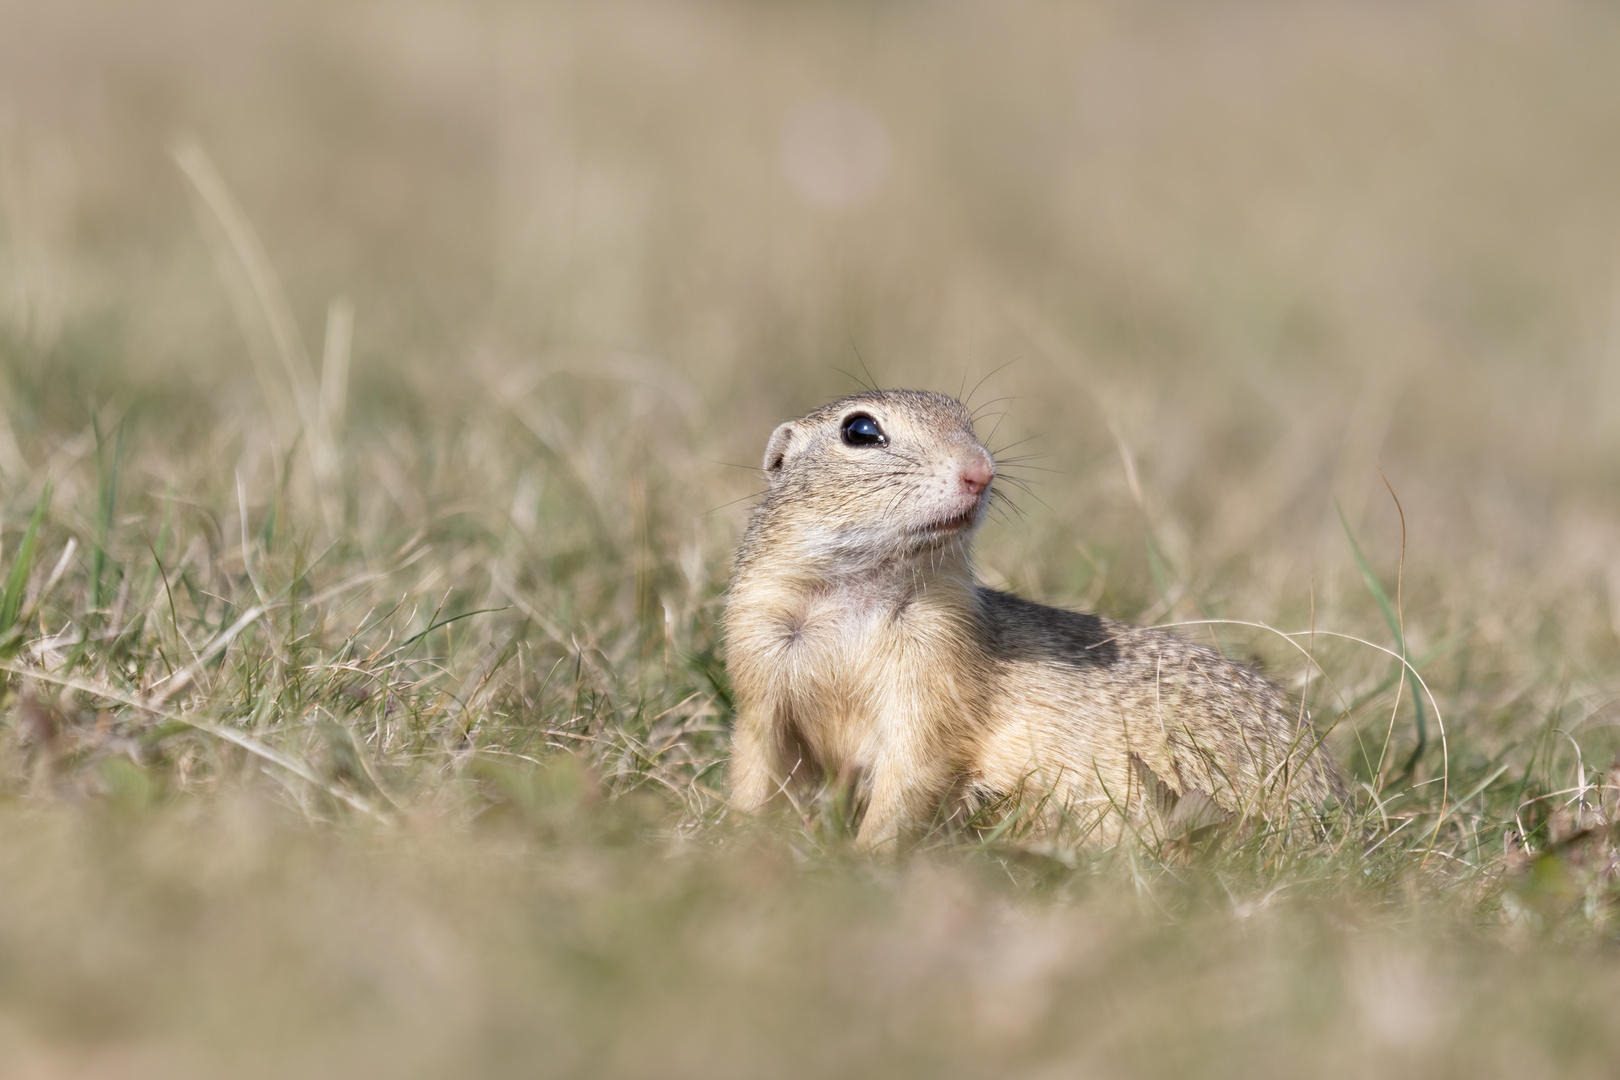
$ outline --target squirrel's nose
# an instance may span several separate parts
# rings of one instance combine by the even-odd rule
[[[959,473],[962,492],[977,497],[990,485],[995,476],[994,462],[986,455],[979,455],[964,463]]]

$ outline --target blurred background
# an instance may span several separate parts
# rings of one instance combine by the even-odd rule
[[[1302,605],[1310,586],[1359,589],[1333,501],[1388,570],[1400,543],[1380,464],[1407,509],[1412,574],[1467,563],[1469,619],[1507,618],[1511,604],[1482,590],[1560,598],[1560,632],[1612,653],[1620,364],[1620,107],[1612,61],[1620,27],[1603,4],[1268,7],[923,3],[432,4],[11,3],[0,14],[0,144],[4,199],[0,289],[14,382],[51,367],[84,398],[182,394],[249,423],[259,411],[249,348],[172,151],[187,142],[204,152],[262,242],[297,327],[318,355],[332,299],[354,304],[351,425],[388,423],[408,396],[426,425],[474,422],[569,395],[611,396],[652,418],[627,453],[681,473],[683,526],[749,485],[713,462],[753,465],[771,424],[854,388],[857,379],[975,393],[997,442],[1041,455],[1030,523],[988,530],[988,567],[1020,584],[1084,591],[1074,540],[1140,564],[1144,515],[1186,587],[1238,573],[1232,599],[1252,615]],[[12,413],[5,445],[29,452],[45,418]],[[746,505],[710,529],[729,538]]]
[[[1541,792],[1586,791],[1616,752],[1620,590],[1620,9],[1602,2],[1065,4],[1019,0],[684,0],[578,3],[0,0],[0,571],[28,547],[30,514],[52,488],[5,649],[15,664],[140,697],[220,641],[176,706],[293,756],[268,800],[299,821],[331,822],[343,797],[459,828],[497,803],[550,822],[552,752],[570,749],[607,796],[655,792],[651,834],[712,846],[728,715],[715,618],[771,426],[871,381],[971,395],[984,438],[1027,486],[979,542],[987,582],[1141,623],[1227,619],[1347,633],[1414,656],[1435,697],[1420,716],[1382,653],[1324,640],[1331,695],[1284,640],[1237,627],[1193,628],[1307,696],[1350,772],[1380,798],[1395,778],[1469,883],[1456,927],[1506,922],[1499,876],[1525,838],[1559,830]],[[254,759],[94,694],[16,675],[7,685],[9,806],[30,822],[43,804],[170,807],[139,850],[236,850],[230,827],[194,824],[256,786]],[[1190,1007],[1252,978],[1272,988],[1246,1024],[1349,1055],[1461,1045],[1500,1015],[1457,998],[1413,1028],[1380,1002],[1447,998],[1474,968],[1342,945],[1337,918],[1312,911],[1305,923],[1269,924],[1259,958],[1219,934],[1184,987]],[[964,1075],[1060,1044],[1062,979],[1122,976],[1163,941],[1153,913],[1063,929],[935,868],[780,916],[757,912],[756,939],[818,941],[925,906],[939,928],[891,940],[921,987],[978,962],[939,943],[1001,903],[1073,956],[1003,972],[1013,1020],[980,1020]],[[166,925],[165,889],[297,908],[300,861],[275,846],[383,841],[281,839],[220,893],[161,855],[104,871],[96,829],[55,822],[66,856],[29,843],[5,854],[25,877],[83,865],[46,907],[72,913],[101,887],[147,896],[129,926]],[[122,966],[72,968],[35,1020],[0,1026],[51,1077],[103,1066],[39,1047],[75,1043],[74,1000],[99,999],[132,1031],[158,1023],[127,987],[154,959],[137,949]],[[384,938],[352,962],[387,995],[421,977],[446,995],[407,1001],[426,1016],[479,980],[479,959],[443,960],[429,933],[396,968]],[[808,1055],[804,1070],[883,1060],[895,1069],[944,1067],[905,1048],[958,1036],[946,1008]],[[627,873],[575,879],[637,896],[602,926],[675,925],[689,960],[730,930],[681,923],[686,886]],[[352,868],[321,887],[336,934],[401,879],[433,896],[465,868],[447,855],[429,871]],[[1181,1067],[1157,1042],[1150,981],[1123,982],[1130,1037],[1085,1044],[1095,1067]],[[747,1072],[748,1050],[727,1032],[679,1062],[584,1051],[562,1072]],[[30,1001],[83,925],[76,915],[6,940],[19,970],[5,1001]],[[1613,876],[1548,886],[1559,913],[1608,942]],[[610,975],[566,977],[605,996],[668,974],[643,952]],[[495,908],[530,888],[527,869],[473,873]],[[536,765],[539,789],[475,772],[480,753]],[[1603,1037],[1577,1024],[1569,1060],[1599,1068]],[[218,970],[199,960],[170,998],[186,1003]],[[1213,1019],[1186,1045],[1240,1054]],[[1329,984],[1357,1006],[1312,1005],[1294,991]],[[257,602],[271,622],[226,638],[232,620]],[[735,899],[759,884],[735,866],[715,889]],[[1098,925],[1140,943],[1097,958]],[[667,1015],[619,1003],[664,1040]],[[1506,980],[1522,957],[1476,961]],[[759,889],[799,889],[779,866]],[[383,694],[351,684],[387,668]],[[578,927],[542,947],[569,953]]]

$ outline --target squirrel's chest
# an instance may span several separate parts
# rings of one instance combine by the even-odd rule
[[[789,723],[821,765],[835,770],[863,767],[885,740],[886,718],[895,714],[894,694],[916,682],[918,621],[904,606],[872,601],[860,595],[821,597],[803,607],[779,613],[776,628],[776,660],[768,677],[772,685],[769,696],[778,703],[777,720]]]
[[[768,687],[770,698],[791,700],[801,715],[821,705],[841,712],[892,683],[929,652],[928,642],[941,636],[937,616],[910,594],[850,588],[826,590],[794,598],[772,597],[775,602],[750,605],[741,621],[751,673]]]
[[[835,592],[814,597],[775,613],[768,632],[775,632],[777,651],[787,666],[786,675],[793,672],[847,685],[858,683],[866,672],[885,667],[899,653],[903,653],[915,629],[905,617],[907,604],[852,592]]]

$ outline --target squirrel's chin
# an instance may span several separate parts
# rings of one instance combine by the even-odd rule
[[[981,520],[980,507],[976,505],[958,514],[898,531],[881,527],[848,527],[837,529],[811,529],[799,537],[798,554],[807,564],[822,565],[829,559],[846,570],[853,568],[858,572],[906,563],[916,559],[930,557],[954,545],[967,543]]]
[[[929,531],[945,535],[954,535],[966,533],[972,529],[977,522],[978,514],[978,507],[976,503],[974,506],[954,516],[935,523],[928,527]]]
[[[917,544],[916,550],[918,554],[943,547],[953,542],[965,541],[977,527],[980,517],[980,507],[976,504],[959,514],[933,522],[916,530],[914,534]]]
[[[927,534],[948,538],[964,535],[971,532],[981,520],[987,499],[980,497],[962,509],[959,513],[940,519],[925,526],[920,531]]]

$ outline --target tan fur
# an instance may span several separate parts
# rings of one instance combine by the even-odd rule
[[[727,664],[738,704],[730,779],[735,805],[757,811],[781,796],[799,803],[831,783],[864,809],[856,841],[864,848],[890,847],[944,820],[973,821],[1017,807],[1047,829],[1070,825],[1092,843],[1112,843],[1130,828],[1165,836],[1236,816],[1276,820],[1343,794],[1342,782],[1308,722],[1278,689],[1254,671],[1180,637],[1029,602],[978,584],[970,562],[970,539],[987,508],[991,490],[972,490],[994,470],[964,405],[946,396],[916,391],[881,391],[843,398],[775,430],[764,461],[770,488],[752,517],[736,561],[726,612]],[[879,423],[888,445],[846,445],[840,429],[856,413]]]

